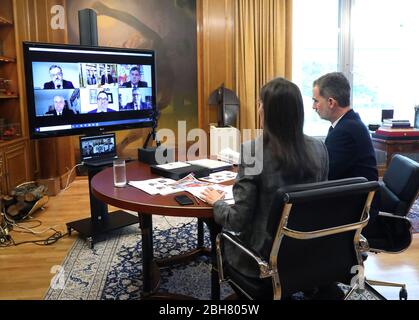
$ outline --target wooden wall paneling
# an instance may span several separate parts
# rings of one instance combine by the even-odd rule
[[[200,144],[201,155],[206,146],[207,155],[209,155],[210,145],[209,133],[211,124],[217,123],[217,108],[213,107],[209,108],[208,101],[209,95],[218,87],[223,84],[230,89],[235,90],[235,85],[234,70],[235,66],[234,51],[234,2],[230,0],[197,0],[197,39],[198,87],[198,126],[205,131],[207,137],[205,146],[204,141]]]
[[[27,41],[53,43],[67,43],[67,25],[65,20],[64,29],[51,28],[51,20],[56,13],[55,11],[51,12],[53,6],[59,5],[66,9],[66,0],[13,0],[19,16],[16,20],[16,27],[18,31],[17,41],[18,56],[20,61],[23,62],[22,49],[21,45],[23,41]],[[59,186],[65,181],[70,170],[75,165],[74,150],[71,137],[63,137],[61,138],[44,139],[34,142],[30,141],[31,170],[34,176],[38,177],[41,181],[49,185],[50,191],[50,195],[56,195],[59,191]],[[25,90],[23,63],[22,62],[19,69],[21,82],[21,87]],[[22,99],[21,101],[25,117],[25,131],[27,127],[26,106],[26,100]]]
[[[27,182],[27,177],[29,176],[28,167],[22,167],[23,165],[28,163],[27,141],[22,141],[22,143],[16,144],[10,146],[5,148],[4,157],[4,164],[5,172],[7,172],[7,191],[9,194],[13,190],[14,186]]]
[[[208,98],[211,92],[223,83],[228,88],[234,90],[235,88],[234,70],[235,66],[234,55],[234,2],[230,0],[199,0],[197,4],[198,64],[198,77],[199,111],[198,115],[200,128],[204,129],[208,134],[209,130],[209,123],[217,123],[217,112],[216,108],[209,108],[208,103]]]

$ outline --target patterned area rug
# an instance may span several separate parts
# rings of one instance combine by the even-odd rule
[[[46,300],[139,300],[142,287],[141,237],[139,226],[131,226],[107,235],[91,249],[83,239],[78,238],[61,266],[57,266],[55,275],[45,297]],[[210,271],[211,265],[208,258],[202,257],[188,264],[177,265],[171,268],[161,269],[161,282],[160,291],[182,294],[202,300],[210,300]],[[184,224],[171,225],[154,229],[154,253],[157,258],[161,258],[176,255],[196,246],[197,229],[195,219]],[[350,300],[376,300],[380,299],[372,292],[365,291],[361,294],[354,292],[351,296]],[[228,284],[221,284],[221,299],[230,295],[232,291]],[[208,230],[206,230],[205,245],[209,246]],[[303,299],[302,295],[296,294],[295,299]],[[342,287],[347,291],[347,287]]]
[[[406,216],[411,219],[412,224],[413,232],[418,233],[419,233],[419,197],[412,206],[412,207],[408,215]]]

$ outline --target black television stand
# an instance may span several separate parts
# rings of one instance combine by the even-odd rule
[[[95,198],[91,192],[91,180],[93,176],[109,165],[97,167],[85,165],[88,171],[89,193],[91,217],[67,223],[67,229],[70,236],[72,229],[76,230],[80,235],[86,239],[90,248],[93,249],[94,243],[99,241],[98,236],[111,231],[140,222],[139,218],[129,213],[122,210],[118,210],[108,214],[108,209],[107,204]]]

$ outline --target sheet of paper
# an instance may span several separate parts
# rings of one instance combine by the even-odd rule
[[[205,167],[211,169],[216,169],[221,167],[230,166],[231,168],[231,164],[226,162],[216,160],[208,159],[198,159],[200,160],[196,160],[188,161],[188,163]]]
[[[206,188],[210,187],[224,193],[225,195],[223,200],[230,204],[234,204],[232,189],[232,185],[228,186],[197,180],[193,175],[189,175],[178,181],[172,179],[164,178],[158,178],[140,181],[129,181],[128,184],[141,190],[151,195],[167,195],[183,191],[187,191],[200,200],[204,201],[201,194]]]
[[[220,183],[236,179],[237,173],[230,171],[224,170],[226,171],[222,171],[214,173],[211,174],[207,177],[200,178],[200,180],[213,183]]]
[[[225,193],[224,199],[223,200],[229,204],[234,204],[234,200],[232,190],[232,186],[226,186],[214,184],[209,187]],[[202,192],[209,186],[204,186],[200,187],[191,187],[184,190],[190,193],[197,198],[198,198],[203,201],[206,202],[202,196]]]
[[[128,184],[141,190],[151,195],[155,195],[164,193],[167,194],[182,191],[173,189],[170,185],[177,181],[174,181],[176,180],[165,178],[155,178],[157,179],[152,179],[140,181],[129,181]]]
[[[185,162],[171,162],[173,163],[169,163],[162,165],[157,165],[156,167],[166,170],[171,170],[184,167],[190,166],[190,164]]]

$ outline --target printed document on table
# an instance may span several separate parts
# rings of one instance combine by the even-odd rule
[[[232,191],[233,185],[227,186],[215,184],[212,184],[210,187],[214,189],[219,191],[220,193],[222,192],[226,193],[223,200],[227,203],[231,205],[234,204],[233,192]],[[194,187],[188,188],[184,191],[186,191],[190,193],[197,198],[198,198],[203,201],[206,202],[202,196],[202,192],[209,186],[204,186],[206,187]]]
[[[230,167],[231,169],[232,164],[230,163],[225,162],[216,160],[208,159],[198,159],[200,160],[196,160],[188,161],[189,164],[196,165],[204,167],[211,169],[223,168],[224,167]]]
[[[155,178],[157,179],[152,179],[141,181],[129,181],[128,184],[141,190],[151,195],[163,194],[165,195],[181,191],[183,191],[178,189],[171,186],[172,184],[176,182],[175,180],[166,178]]]
[[[200,178],[200,180],[213,183],[222,183],[228,181],[233,180],[236,178],[237,174],[236,172],[230,171],[224,170],[226,171],[222,171],[210,174],[209,176]]]
[[[171,162],[173,163],[169,163],[161,165],[157,165],[156,167],[166,170],[171,170],[190,166],[190,164],[185,162]]]
[[[190,193],[194,196],[204,201],[201,194],[206,188],[210,187],[219,191],[225,193],[224,200],[229,204],[234,204],[232,189],[232,185],[228,186],[216,184],[209,182],[202,181],[198,180],[191,174],[178,181],[172,179],[164,178],[158,178],[141,181],[129,181],[128,184],[141,190],[151,195],[167,195],[183,191],[186,191]]]

